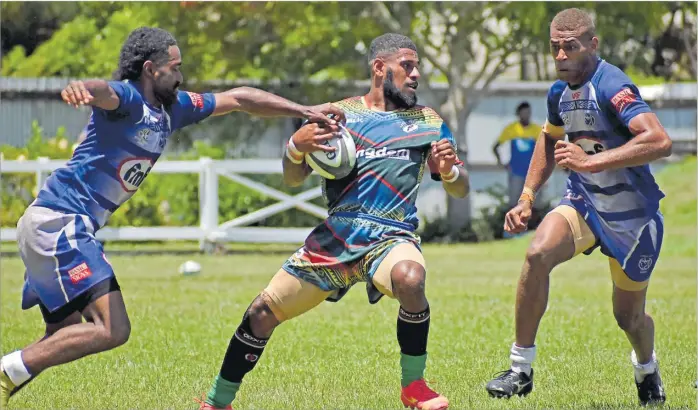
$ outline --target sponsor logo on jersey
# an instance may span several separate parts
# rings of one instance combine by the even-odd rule
[[[564,101],[559,104],[559,108],[560,112],[566,112],[578,110],[584,110],[599,111],[596,101],[586,99],[588,100],[578,100]]]
[[[92,272],[91,271],[85,262],[84,262],[69,270],[68,274],[72,283],[75,284],[91,276]]]
[[[410,154],[409,149],[390,150],[386,147],[378,149],[372,148],[368,148],[356,151],[356,157],[359,158],[373,159],[380,158],[386,158],[404,160],[410,160]]]
[[[619,113],[623,111],[623,109],[629,105],[633,102],[637,100],[637,97],[630,88],[625,88],[620,91],[611,98],[611,102],[614,107]]]
[[[136,135],[136,143],[140,146],[144,147],[148,145],[148,140],[151,133],[151,130],[148,128],[143,128],[138,131]]]
[[[593,155],[605,151],[606,149],[605,145],[598,139],[593,138],[589,137],[579,137],[572,142],[577,145],[583,149],[586,154]]]
[[[346,121],[347,124],[359,123],[363,123],[364,121],[365,120],[361,117],[357,116],[347,116]]]
[[[575,100],[579,99],[581,95],[581,91],[577,91],[572,94],[572,98]]]
[[[119,181],[126,192],[135,192],[139,187],[152,168],[153,164],[152,160],[148,158],[128,158],[120,163],[118,170]]]
[[[402,130],[407,133],[412,132],[418,129],[418,124],[413,120],[410,120],[406,121],[402,121],[401,125],[400,125]]]
[[[585,124],[590,127],[594,126],[595,122],[595,117],[592,113],[588,112],[586,114],[585,112],[584,120]]]
[[[194,110],[198,109],[199,111],[203,111],[204,106],[203,97],[199,94],[198,93],[186,92],[190,99],[194,108]]]

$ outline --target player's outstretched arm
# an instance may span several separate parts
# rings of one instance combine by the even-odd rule
[[[118,96],[115,91],[111,87],[107,81],[101,80],[87,80],[85,81],[72,81],[62,90],[61,95],[62,99],[68,104],[76,108],[82,105],[89,105],[101,108],[110,111],[115,110],[119,107],[120,101]]]
[[[317,106],[305,106],[296,103],[274,94],[258,89],[250,87],[239,87],[220,93],[214,94],[216,105],[213,116],[222,115],[235,111],[241,111],[252,115],[264,117],[275,117],[280,116],[304,118],[312,122],[320,122],[330,124],[345,121],[344,112],[333,104],[324,104]],[[333,115],[333,119],[328,118],[329,113]]]
[[[284,157],[282,161],[284,182],[288,185],[293,187],[301,185],[310,173],[311,175],[312,170],[305,160],[305,154],[319,150],[329,152],[335,151],[335,147],[329,147],[323,144],[327,140],[340,137],[338,125],[333,125],[313,123],[308,123],[300,128],[289,140]]]

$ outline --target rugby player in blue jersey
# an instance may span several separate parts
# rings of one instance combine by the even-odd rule
[[[648,283],[660,253],[663,235],[663,219],[658,203],[664,196],[655,182],[648,165],[651,161],[670,155],[672,143],[656,116],[640,96],[638,89],[622,71],[597,56],[598,42],[593,21],[588,14],[578,9],[566,9],[555,16],[550,27],[550,45],[559,78],[551,87],[547,97],[548,117],[536,145],[524,188],[518,203],[505,217],[505,230],[516,234],[526,229],[536,192],[550,176],[556,164],[571,171],[567,184],[567,192],[557,208],[547,215],[536,231],[526,255],[518,286],[515,317],[516,339],[510,350],[511,367],[489,382],[486,389],[493,398],[529,394],[533,387],[533,372],[531,365],[536,355],[535,336],[548,302],[549,274],[553,268],[581,253],[589,254],[597,247],[609,258],[613,289],[613,311],[619,327],[625,332],[632,347],[631,357],[640,404],[662,403],[666,399],[654,349],[654,322],[644,309]]]
[[[163,29],[143,27],[133,31],[123,45],[114,81],[93,80],[72,82],[61,93],[63,100],[72,106],[91,105],[92,109],[84,140],[76,149],[71,160],[51,175],[17,225],[20,253],[26,268],[22,302],[23,310],[39,305],[46,324],[45,336],[25,348],[6,355],[0,361],[0,404],[4,409],[11,395],[45,369],[120,346],[128,340],[131,327],[119,286],[101,245],[95,238],[95,232],[105,225],[110,215],[132,196],[142,183],[161,154],[169,137],[174,131],[196,123],[208,117],[238,111],[261,116],[290,116],[326,124],[327,133],[315,137],[318,145],[337,134],[335,121],[328,118],[328,114],[341,121],[344,117],[341,109],[329,104],[313,107],[302,106],[270,93],[247,87],[235,88],[225,92],[199,94],[178,90],[184,78],[180,70],[182,59],[174,37]]]

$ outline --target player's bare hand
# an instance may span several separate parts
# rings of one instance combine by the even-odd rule
[[[316,105],[318,106],[307,107],[307,111],[304,117],[310,122],[315,122],[333,125],[337,123],[345,123],[346,119],[345,114],[342,109],[330,103]],[[328,117],[332,114],[332,118]]]
[[[336,124],[331,125],[323,123],[312,123],[312,122],[305,125],[293,134],[292,138],[294,146],[301,152],[306,153],[318,151],[332,152],[336,150],[336,149],[325,144],[325,142],[331,139],[340,137],[340,130],[338,125]]]
[[[453,145],[446,139],[441,139],[441,140],[432,142],[431,145],[432,150],[431,155],[431,160],[441,174],[450,174],[453,166],[459,162]]]
[[[76,108],[80,108],[78,106],[90,104],[94,99],[92,95],[87,89],[82,81],[72,81],[62,90],[61,95],[62,99],[68,104]]]
[[[593,162],[590,156],[579,146],[573,143],[564,141],[557,141],[555,145],[554,158],[557,165],[576,172],[592,172]]]
[[[532,214],[532,204],[528,201],[520,201],[517,205],[508,212],[505,216],[504,230],[509,233],[516,234],[525,231]]]

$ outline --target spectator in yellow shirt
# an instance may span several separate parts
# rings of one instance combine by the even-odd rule
[[[493,147],[493,152],[497,160],[498,165],[503,166],[499,152],[499,147],[503,144],[508,142],[510,146],[511,157],[509,162],[506,166],[508,173],[508,185],[509,205],[513,208],[516,204],[522,191],[536,141],[541,131],[541,126],[530,121],[531,117],[531,108],[528,102],[524,101],[518,105],[516,112],[518,120],[507,125],[503,130]]]

